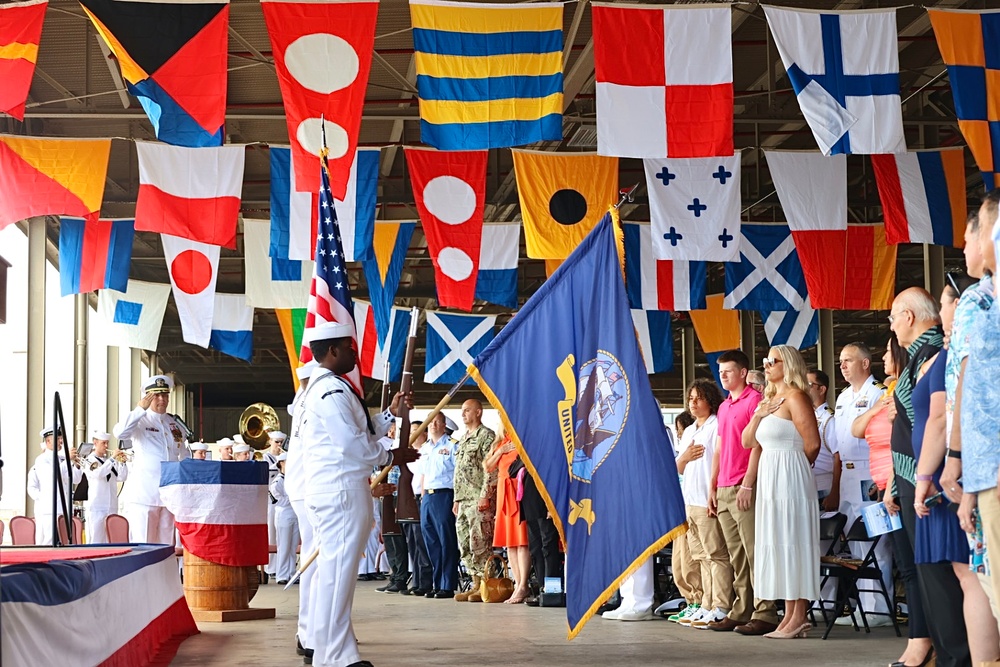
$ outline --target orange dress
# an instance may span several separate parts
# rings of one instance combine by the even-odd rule
[[[517,480],[511,478],[508,474],[509,467],[518,456],[517,449],[502,455],[498,463],[497,504],[494,538],[494,547],[516,547],[528,545],[527,524],[520,521],[519,504],[517,498]],[[510,440],[506,439],[497,445],[501,447]]]

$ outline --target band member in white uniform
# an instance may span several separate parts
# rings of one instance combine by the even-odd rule
[[[361,660],[351,622],[351,611],[356,583],[358,560],[373,521],[369,476],[373,466],[383,466],[392,462],[393,454],[385,450],[378,442],[399,410],[402,394],[395,395],[389,410],[370,417],[361,397],[344,376],[356,367],[357,355],[353,340],[353,324],[324,323],[306,332],[312,354],[320,366],[314,370],[302,404],[297,445],[301,444],[305,476],[306,511],[319,549],[310,614],[314,655],[313,664],[325,667],[362,667],[371,663]],[[409,450],[396,450],[400,464],[413,459]]]
[[[198,460],[206,460],[208,455],[208,446],[203,442],[195,442],[190,445],[189,448],[191,452],[191,458]]]
[[[834,453],[839,454],[842,468],[839,511],[847,516],[848,531],[865,506],[877,501],[877,490],[870,472],[870,451],[866,440],[852,436],[851,427],[857,417],[876,404],[885,393],[885,387],[876,381],[870,372],[871,353],[863,343],[850,343],[843,348],[840,355],[840,367],[843,377],[850,384],[838,395],[834,419],[836,440]],[[876,549],[876,556],[882,568],[884,581],[888,590],[892,588],[891,573],[892,563],[890,541],[881,539]],[[887,614],[888,610],[884,599],[871,593],[861,593],[864,610]],[[863,559],[869,544],[853,542],[851,546],[852,557]],[[876,615],[869,618],[868,625],[875,627],[891,625],[888,615]],[[848,616],[837,620],[838,625],[853,624],[852,619]]]
[[[39,432],[43,442],[44,452],[38,456],[29,470],[27,480],[27,493],[35,502],[35,543],[42,545],[51,545],[53,537],[52,532],[53,508],[53,473],[52,468],[53,460],[58,461],[59,470],[67,502],[72,503],[73,487],[82,480],[82,472],[75,462],[72,468],[72,486],[70,483],[63,451],[63,437],[61,432],[58,439],[58,455],[53,454],[53,429],[49,427]],[[64,513],[60,496],[55,499],[55,514],[61,517]],[[71,459],[76,457],[76,448],[70,448]]]
[[[220,462],[221,461],[233,461],[233,448],[235,444],[232,439],[225,437],[216,442]]]
[[[272,484],[279,473],[277,461],[279,456],[284,453],[283,446],[286,436],[282,431],[273,431],[268,433],[269,439],[269,448],[263,453],[263,459],[268,465],[268,485]],[[275,524],[275,515],[276,505],[269,501],[267,515],[268,537],[268,544],[277,546]],[[264,573],[270,576],[275,576],[275,565],[277,557],[277,553],[271,553]]]
[[[275,567],[275,576],[278,584],[286,584],[295,573],[296,551],[299,541],[299,535],[296,517],[291,507],[285,486],[285,476],[280,470],[268,488],[273,502],[269,504],[274,507],[274,520],[276,527],[276,543],[277,549]],[[277,458],[279,469],[283,469],[288,455],[283,452]]]
[[[88,479],[88,498],[85,503],[86,517],[85,529],[88,543],[108,543],[108,538],[104,519],[110,514],[117,513],[119,509],[118,490],[118,483],[126,480],[128,476],[128,467],[126,461],[123,449],[110,456],[108,450],[111,435],[106,432],[94,432],[93,437],[94,451],[84,460],[84,472]]]
[[[173,382],[168,376],[158,375],[149,378],[143,386],[143,396],[136,407],[112,429],[116,438],[132,440],[134,456],[130,472],[131,478],[124,488],[125,515],[129,522],[130,541],[140,543],[175,544],[174,516],[161,504],[159,488],[161,461],[177,461],[187,458],[188,450],[182,430],[172,417],[166,413]]]

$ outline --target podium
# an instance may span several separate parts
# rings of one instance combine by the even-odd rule
[[[228,462],[187,459],[180,462],[161,463],[160,495],[164,506],[173,513],[183,549],[184,574],[183,589],[190,610],[196,621],[219,622],[275,618],[275,608],[250,608],[249,603],[257,589],[257,566],[268,563],[268,545],[266,515],[268,469],[264,461]]]

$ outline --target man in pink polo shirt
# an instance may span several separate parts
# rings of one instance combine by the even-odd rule
[[[708,513],[717,515],[726,541],[734,573],[735,599],[728,617],[709,624],[710,629],[718,631],[735,631],[744,635],[761,635],[776,630],[778,619],[774,602],[755,600],[753,592],[753,569],[755,534],[755,487],[760,448],[746,449],[742,446],[741,435],[762,398],[762,394],[746,383],[749,366],[749,358],[740,349],[724,352],[718,359],[720,377],[723,387],[729,394],[718,410],[718,443],[713,459]]]

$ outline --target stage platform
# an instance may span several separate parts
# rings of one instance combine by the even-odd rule
[[[34,547],[0,549],[0,655],[4,666],[58,665],[62,667],[135,667],[154,664],[168,664],[182,641],[198,631],[182,590],[174,548],[161,545],[135,544],[104,547],[81,546],[58,549]]]

